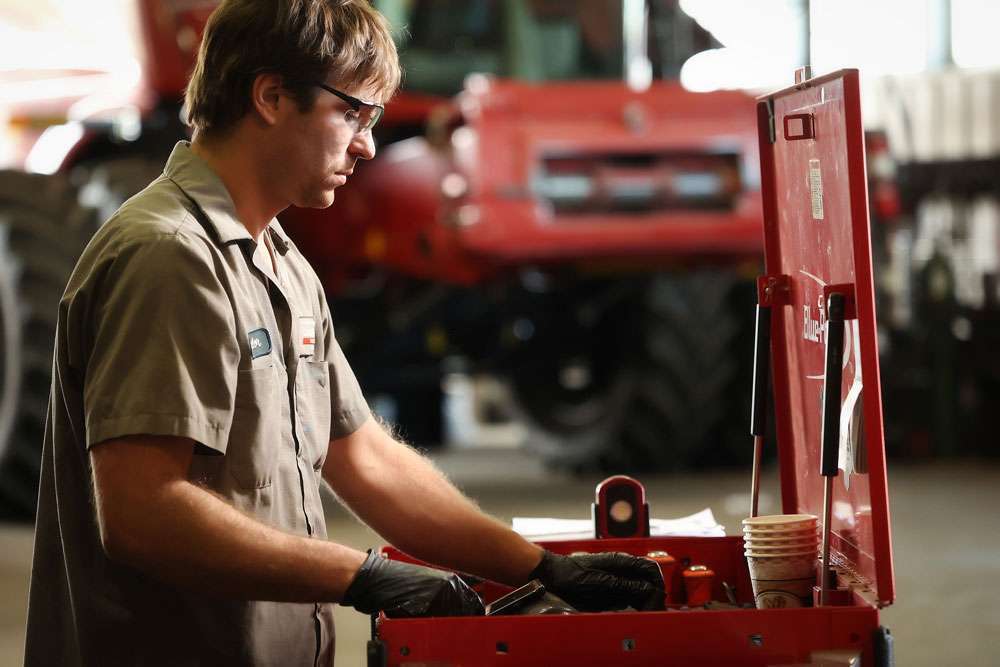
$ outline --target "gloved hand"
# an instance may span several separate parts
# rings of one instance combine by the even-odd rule
[[[570,556],[559,555],[545,551],[541,561],[528,578],[538,578],[547,589],[581,611],[595,611],[618,610],[628,607],[638,610],[662,610],[665,606],[664,582],[659,566],[654,561],[622,553],[599,553]]]
[[[449,616],[482,615],[486,612],[479,596],[456,574],[384,558],[370,549],[368,557],[359,569],[340,604],[353,607],[363,613],[372,614],[383,610],[389,617]]]

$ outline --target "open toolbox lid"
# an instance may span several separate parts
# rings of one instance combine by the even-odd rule
[[[833,480],[831,563],[857,579],[879,607],[889,604],[895,599],[887,487],[875,306],[858,70],[849,69],[798,82],[791,87],[758,98],[757,107],[764,211],[765,275],[758,282],[760,305],[771,305],[771,353],[783,512],[823,515],[825,482],[820,474],[828,294],[839,291],[845,298],[838,474]]]

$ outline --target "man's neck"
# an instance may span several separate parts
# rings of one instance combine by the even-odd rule
[[[252,153],[251,143],[228,139],[209,141],[196,136],[191,145],[192,152],[206,162],[222,181],[234,203],[237,218],[247,229],[254,240],[259,242],[261,233],[275,216],[288,205],[279,203],[268,197],[266,180],[256,169],[260,159]]]

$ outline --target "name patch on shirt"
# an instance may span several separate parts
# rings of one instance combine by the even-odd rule
[[[270,354],[272,350],[272,345],[269,333],[264,327],[248,332],[249,345],[252,359],[255,359]]]
[[[315,321],[313,317],[298,317],[299,329],[299,336],[301,348],[300,356],[309,356],[314,354],[315,347],[316,331]]]

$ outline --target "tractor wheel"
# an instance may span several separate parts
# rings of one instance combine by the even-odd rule
[[[166,159],[151,159],[139,156],[132,156],[106,160],[91,164],[81,165],[73,170],[72,179],[80,185],[79,199],[82,204],[96,211],[97,221],[102,222],[108,220],[125,201],[142,190],[161,174]]]
[[[655,276],[646,295],[643,358],[619,432],[618,446],[608,456],[622,468],[632,470],[667,470],[737,463],[731,454],[750,437],[739,437],[749,432],[750,392],[753,345],[753,285],[723,271],[704,270],[681,276]]]
[[[0,407],[0,516],[5,519],[30,520],[34,515],[37,498],[39,467],[50,390],[52,359],[59,300],[80,252],[95,229],[94,213],[78,203],[75,190],[63,177],[0,171],[0,335],[2,339],[2,381]]]
[[[160,173],[162,163],[139,157],[125,157],[76,168],[70,180],[61,175],[47,176],[9,171],[0,171],[0,348],[3,384],[0,388],[0,518],[30,520],[35,512],[41,451],[51,382],[52,357],[59,303],[70,274],[85,245],[96,230],[127,199],[145,187]]]
[[[629,301],[632,316],[610,312],[607,322],[592,331],[591,352],[584,367],[594,381],[585,394],[567,390],[565,379],[573,377],[573,364],[586,358],[569,345],[570,356],[554,352],[542,365],[554,369],[549,374],[534,372],[513,382],[515,397],[533,427],[529,443],[551,466],[575,471],[644,472],[673,470],[731,462],[739,434],[748,428],[753,291],[729,272],[704,270],[685,274],[658,274],[649,280],[638,299]]]
[[[636,378],[630,358],[640,341],[636,335],[641,329],[632,294],[596,318],[579,316],[579,303],[588,297],[567,292],[565,304],[546,303],[538,311],[538,317],[522,319],[511,328],[521,328],[524,341],[510,366],[510,384],[515,413],[528,428],[528,444],[550,467],[580,472],[609,467],[608,455],[614,448],[608,445],[616,438],[635,388]],[[566,312],[553,318],[551,313]]]

